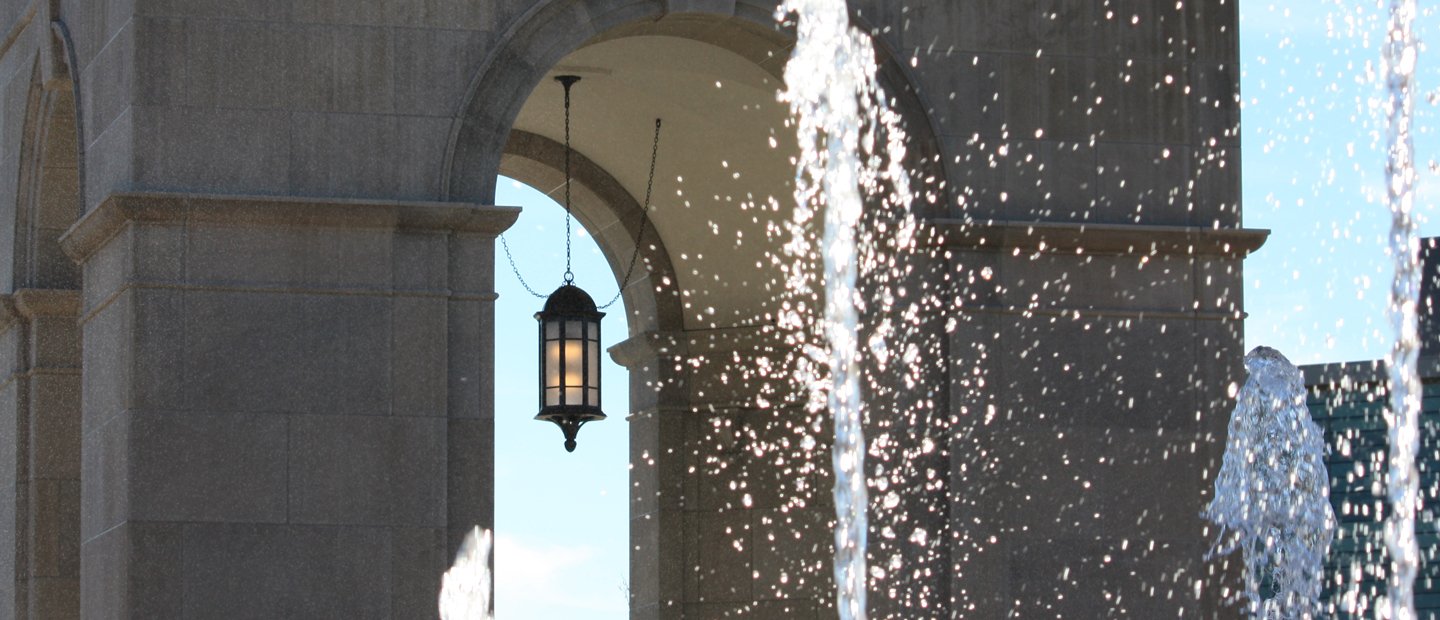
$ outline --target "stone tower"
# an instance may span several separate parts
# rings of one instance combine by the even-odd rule
[[[665,115],[673,175],[658,180],[641,282],[624,291],[627,340],[610,353],[630,370],[632,618],[829,618],[827,489],[825,445],[796,448],[795,428],[813,422],[780,383],[749,372],[787,354],[787,335],[770,324],[779,304],[767,222],[787,218],[792,145],[776,95],[791,36],[767,0],[0,0],[0,22],[0,370],[0,618],[430,617],[442,571],[465,530],[493,521],[493,241],[518,211],[493,204],[497,174],[552,188],[563,178],[554,73],[581,73],[592,102],[577,112],[575,210],[619,275],[641,230],[648,125]],[[920,394],[934,413],[921,421],[872,421],[899,446],[935,446],[907,462],[896,504],[876,507],[874,617],[1231,617],[1219,594],[1225,571],[1200,561],[1208,542],[1198,515],[1223,448],[1226,385],[1241,374],[1241,261],[1265,236],[1241,226],[1236,2],[1221,0],[1174,4],[1031,0],[854,0],[854,21],[877,37],[883,81],[905,120],[925,223],[938,234],[922,256],[948,302],[912,323],[939,347],[924,355]]]

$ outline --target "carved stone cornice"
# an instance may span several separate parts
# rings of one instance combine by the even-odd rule
[[[623,367],[631,368],[646,364],[658,358],[674,358],[733,352],[771,352],[786,347],[783,334],[779,328],[771,325],[758,325],[702,330],[648,332],[637,335],[610,347],[608,351],[615,362]]]
[[[18,320],[20,320],[23,316],[17,308],[14,296],[13,294],[0,294],[0,331],[7,329]]]
[[[327,198],[256,196],[152,192],[114,193],[79,220],[60,240],[63,248],[75,261],[83,262],[129,222],[144,222],[177,224],[204,223],[248,226],[358,228],[437,231],[497,235],[513,224],[519,213],[519,208],[448,202],[389,201]]]
[[[22,289],[9,296],[13,303],[15,312],[26,319],[44,316],[51,317],[76,317],[80,311],[81,296],[80,291],[68,289]]]
[[[1271,231],[1260,229],[1215,228],[1134,224],[1104,224],[986,220],[934,219],[926,222],[934,228],[935,235],[929,242],[944,247],[974,250],[1037,252],[1068,254],[1154,255],[1188,255],[1242,258],[1262,246]]]

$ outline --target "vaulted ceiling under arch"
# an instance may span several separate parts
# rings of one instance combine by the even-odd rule
[[[563,89],[552,77],[572,73],[583,78],[572,90],[572,143],[576,151],[610,172],[638,202],[644,199],[655,118],[664,119],[650,218],[670,253],[681,291],[687,329],[721,328],[767,322],[783,284],[781,272],[771,259],[785,239],[782,224],[791,217],[795,148],[793,129],[786,127],[787,107],[776,98],[783,85],[777,76],[784,63],[783,50],[742,49],[746,55],[689,37],[642,35],[605,38],[584,46],[563,59],[535,88],[513,128],[563,141]],[[538,188],[561,200],[563,187]]]

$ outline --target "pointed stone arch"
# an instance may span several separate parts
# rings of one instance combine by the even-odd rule
[[[83,195],[76,92],[68,77],[46,79],[42,74],[42,65],[37,65],[29,99],[18,181],[14,288],[80,289],[79,267],[62,251],[58,240],[83,212]]]
[[[14,558],[2,564],[12,569],[14,615],[21,618],[72,618],[80,614],[81,478],[81,355],[78,325],[80,270],[63,251],[58,240],[77,219],[83,209],[77,92],[70,75],[63,28],[54,27],[40,35],[51,47],[38,53],[31,68],[15,183],[14,222],[6,222],[12,240],[7,289],[0,298],[0,339],[4,337],[7,375],[0,383],[0,410],[4,410],[4,433],[13,444],[14,490],[4,494],[15,503],[5,506],[6,522],[0,530],[13,535]]]

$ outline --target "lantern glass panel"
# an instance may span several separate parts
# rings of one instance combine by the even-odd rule
[[[586,341],[588,357],[587,364],[587,379],[585,383],[586,387],[596,388],[600,385],[599,368],[599,347],[597,341],[592,339]]]
[[[584,389],[579,387],[567,387],[565,390],[565,405],[579,405],[583,403],[582,396]]]
[[[544,323],[545,329],[545,337],[547,340],[551,340],[559,338],[559,321],[547,321]]]
[[[584,384],[583,364],[584,356],[584,342],[567,340],[564,343],[564,387],[578,387]],[[573,400],[567,398],[567,402],[572,404],[579,403],[579,399]]]
[[[546,356],[545,363],[546,374],[545,381],[545,387],[557,387],[562,385],[560,372],[561,368],[561,341],[555,340],[550,340],[545,343]]]
[[[560,405],[561,389],[557,387],[553,388],[547,388],[545,391],[546,396],[545,401],[545,407]]]
[[[580,339],[584,337],[583,329],[584,327],[584,322],[571,320],[565,322],[565,337],[568,339]]]

